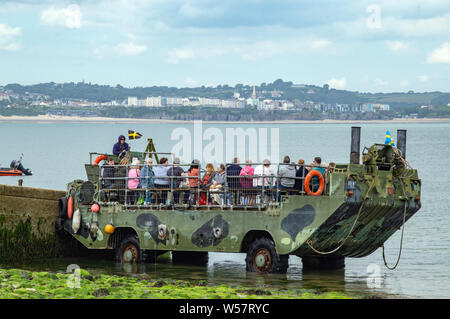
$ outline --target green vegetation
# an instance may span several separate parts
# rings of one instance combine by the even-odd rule
[[[450,106],[446,105],[442,105],[442,106],[435,107],[431,109],[429,108],[420,109],[417,111],[418,115],[418,117],[423,118],[441,118],[450,117]]]
[[[77,282],[74,275],[63,273],[41,272],[34,272],[18,269],[0,269],[0,299],[17,299],[21,298],[30,299],[94,299],[98,298],[119,299],[223,299],[253,299],[257,298],[272,299],[352,299],[358,297],[341,292],[324,292],[312,290],[299,290],[277,289],[268,287],[258,288],[231,287],[224,285],[209,285],[206,281],[154,280],[145,274],[129,276],[103,275],[94,275],[85,270],[80,270],[81,278],[79,282],[79,288],[71,288],[76,286]]]

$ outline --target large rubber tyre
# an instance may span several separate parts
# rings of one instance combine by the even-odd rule
[[[139,239],[135,236],[130,236],[123,240],[120,244],[118,248],[116,248],[116,260],[121,263],[127,263],[136,264],[142,262],[142,253],[140,248]]]
[[[67,210],[68,204],[68,200],[66,197],[62,197],[58,200],[58,204],[59,218],[63,219],[67,219],[68,217]]]
[[[263,237],[255,240],[250,244],[247,252],[246,261],[246,270],[250,272],[265,273],[286,273],[288,268],[288,261],[289,255],[279,255],[276,251],[274,242],[272,240],[265,237]]]

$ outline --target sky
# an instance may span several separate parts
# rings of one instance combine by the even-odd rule
[[[22,0],[16,1],[0,0],[0,84],[17,83],[25,85],[46,82],[84,82],[130,87],[165,86],[186,87],[246,84],[251,85],[272,82],[279,78],[299,84],[323,85],[327,82],[332,88],[363,92],[450,91],[450,0],[361,0],[357,1],[331,0],[139,0]]]

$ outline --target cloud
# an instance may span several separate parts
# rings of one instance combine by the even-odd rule
[[[450,63],[450,42],[445,42],[439,47],[432,51],[428,56],[426,62],[429,63]]]
[[[378,86],[385,86],[389,85],[389,82],[381,79],[375,79],[374,82],[375,85]]]
[[[427,82],[429,81],[429,77],[426,75],[423,75],[419,76],[419,81],[422,82]]]
[[[169,53],[167,59],[166,58],[167,63],[172,64],[178,64],[180,61],[188,59],[193,59],[195,55],[193,49],[189,48],[184,48],[182,49],[176,49],[170,52]]]
[[[326,39],[317,39],[319,40],[315,40],[311,41],[311,45],[310,45],[312,49],[321,49],[326,48],[330,46],[331,46],[332,42]]]
[[[400,80],[400,84],[399,82],[400,87],[405,88],[409,86],[410,86],[410,84],[408,80],[402,80],[401,82]]]
[[[410,45],[407,43],[403,41],[398,41],[386,41],[386,44],[389,50],[395,53],[397,53],[406,52],[410,50]]]
[[[407,37],[417,37],[433,35],[440,35],[444,34],[450,30],[450,14],[444,14],[446,15],[436,16],[431,18],[419,19],[400,19],[392,17],[386,18],[383,22],[383,27],[386,26],[385,30],[389,32],[394,32],[400,35]]]
[[[139,55],[147,51],[148,47],[147,45],[138,45],[131,41],[127,43],[120,43],[114,46],[109,46],[97,47],[93,49],[94,56],[98,59],[102,59],[109,56],[134,56]]]
[[[61,26],[66,27],[72,29],[76,29],[81,27],[82,23],[82,14],[80,6],[75,4],[73,4],[63,8],[57,8],[52,6],[42,11],[41,16],[41,22],[46,25],[53,26]]]
[[[148,50],[146,45],[137,45],[132,42],[128,42],[130,43],[122,43],[118,44],[115,48],[115,51],[121,55],[128,56],[132,56],[141,54]]]
[[[16,51],[20,49],[21,47],[16,41],[15,43],[15,38],[21,34],[21,29],[18,27],[12,27],[6,24],[0,24],[0,50],[11,51]]]
[[[347,84],[346,81],[345,77],[343,77],[340,79],[332,78],[332,79],[327,82],[327,83],[331,88],[340,89],[345,89]]]
[[[191,87],[194,87],[198,85],[198,82],[190,77],[186,77],[185,80],[186,84]]]

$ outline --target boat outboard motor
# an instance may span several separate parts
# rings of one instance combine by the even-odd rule
[[[14,160],[13,160],[10,165],[10,168],[15,169],[20,171],[25,175],[32,175],[32,174],[31,170],[27,169],[24,168],[20,161]]]

